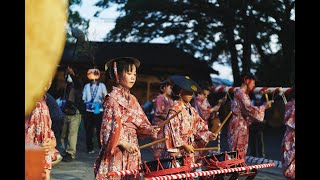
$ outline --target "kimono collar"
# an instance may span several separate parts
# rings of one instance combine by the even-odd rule
[[[117,87],[113,86],[113,90],[117,92],[117,94],[122,96],[123,97],[127,100],[129,101],[130,95],[130,90],[126,88],[121,86],[119,87]]]
[[[121,87],[117,87],[113,86],[113,89],[108,95],[113,98],[122,106],[126,108],[128,108],[128,107],[130,103],[129,103],[131,99],[130,96],[131,96],[130,92],[127,88]]]
[[[177,102],[181,108],[185,109],[190,113],[188,114],[192,115],[191,108],[192,107],[190,103],[188,102],[189,103],[185,103],[181,100],[178,100]]]

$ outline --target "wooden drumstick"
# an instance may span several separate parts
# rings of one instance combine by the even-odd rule
[[[223,126],[231,115],[232,113],[232,111],[229,112],[229,113],[219,127],[216,131],[216,132],[213,133],[218,134],[221,130]]]
[[[140,146],[139,145],[139,149],[141,149],[146,148],[158,143],[166,141],[168,138],[166,137],[167,138],[160,139],[147,144]]]
[[[194,151],[202,151],[215,150],[219,151],[221,149],[218,147],[209,147],[205,148],[194,148]]]
[[[158,127],[161,128],[166,124],[170,122],[170,120],[174,118],[180,113],[181,113],[181,110],[180,110],[175,114],[173,115],[169,118],[163,121]]]
[[[265,95],[266,101],[269,101],[267,93],[263,94]]]

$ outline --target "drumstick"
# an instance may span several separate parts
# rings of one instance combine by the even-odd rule
[[[166,124],[170,122],[170,120],[176,117],[181,111],[180,109],[176,114],[172,115],[172,116],[161,123],[158,127],[161,128]]]
[[[194,148],[194,151],[202,151],[211,150],[215,150],[219,151],[221,149],[218,147],[208,147],[206,148]]]
[[[219,127],[216,131],[216,132],[213,133],[218,134],[221,130],[223,126],[231,115],[232,113],[232,111],[229,112],[229,113]]]
[[[266,94],[264,94],[267,102],[268,100],[269,102],[268,95]]]
[[[141,149],[152,146],[153,145],[167,140],[169,138],[165,137],[167,138],[160,139],[147,144],[140,146],[139,145],[139,149]]]

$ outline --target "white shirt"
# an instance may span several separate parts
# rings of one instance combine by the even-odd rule
[[[107,96],[107,92],[105,84],[101,82],[99,82],[99,85],[95,96],[93,102],[100,103],[102,104],[104,98],[106,94]],[[92,84],[92,91],[94,92],[97,85],[97,83],[93,84],[93,83],[87,83],[84,87],[82,95],[82,99],[86,104],[90,102],[91,102],[92,96],[91,98],[91,94],[90,85]],[[103,109],[102,106],[101,106],[100,110],[102,113]],[[88,110],[87,111],[92,112],[94,111],[90,110],[86,109]]]

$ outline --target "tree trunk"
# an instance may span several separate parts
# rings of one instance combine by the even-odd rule
[[[231,64],[233,76],[234,82],[234,86],[239,86],[241,85],[240,76],[240,72],[238,62],[238,56],[235,44],[234,35],[234,31],[233,33],[234,28],[230,27],[227,27],[226,33],[228,49],[229,49],[231,56]]]
[[[282,47],[282,64],[284,72],[288,72],[286,74],[285,81],[286,85],[290,86],[294,76],[295,70],[294,72],[294,67],[295,59],[294,61],[295,39],[295,22],[291,20],[290,19],[291,14],[290,13],[291,9],[288,1],[285,1],[285,7],[286,5],[285,13],[282,19],[284,19],[278,24],[281,26],[281,30],[279,34],[279,39],[281,43]]]
[[[242,65],[242,73],[249,73],[251,68],[251,51],[252,37],[256,35],[254,34],[253,33],[251,19],[250,20],[251,12],[248,17],[246,14],[247,6],[247,4],[242,11],[242,15],[244,23],[244,34],[243,41],[244,39],[243,46]]]

